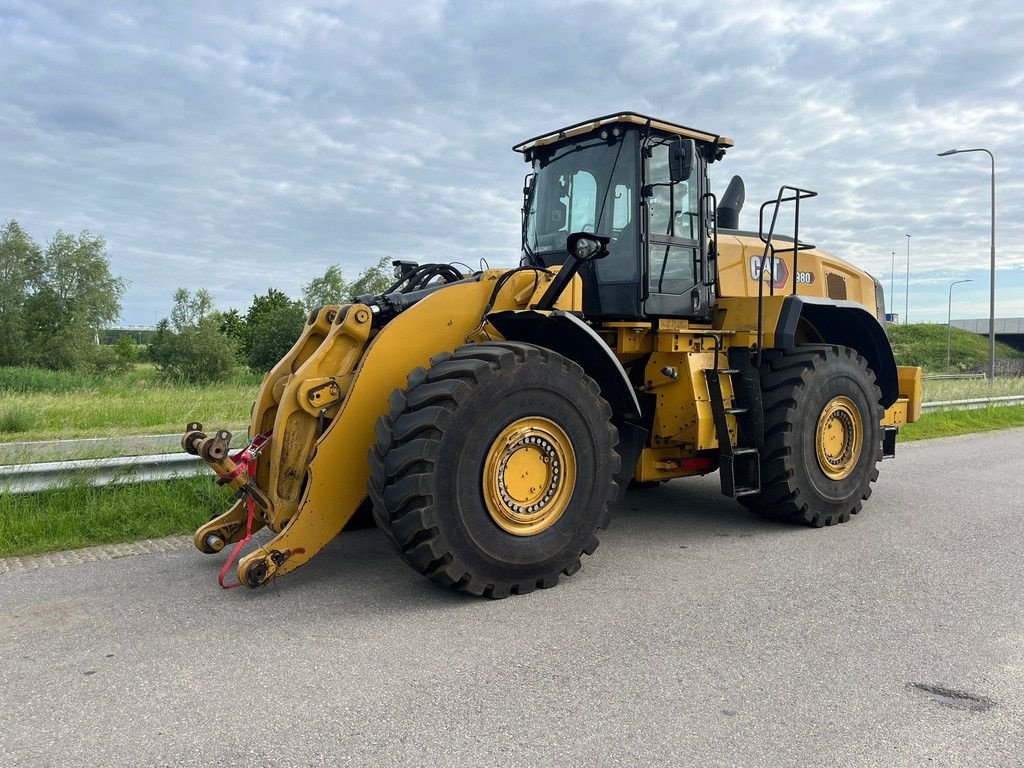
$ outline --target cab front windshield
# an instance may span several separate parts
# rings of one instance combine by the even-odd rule
[[[637,266],[636,252],[638,239],[634,219],[635,187],[635,132],[627,132],[622,138],[612,142],[596,139],[558,148],[548,157],[535,161],[536,174],[523,236],[524,257],[529,262],[547,265],[560,264],[566,257],[568,235],[575,232],[597,233],[611,238],[608,257],[597,264],[603,282],[635,280]]]

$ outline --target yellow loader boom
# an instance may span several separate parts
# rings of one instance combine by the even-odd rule
[[[506,270],[490,270],[424,298],[377,331],[372,331],[373,309],[365,305],[324,306],[311,313],[300,339],[264,379],[253,410],[250,435],[271,435],[267,448],[256,458],[254,478],[266,506],[258,505],[251,530],[269,527],[277,536],[239,561],[238,578],[244,586],[256,587],[305,563],[340,532],[366,498],[369,473],[367,456],[375,441],[374,424],[388,409],[388,397],[405,387],[408,376],[418,368],[428,368],[434,355],[490,338],[481,322],[488,303],[493,311],[524,309],[536,301],[551,282],[553,275],[532,269],[512,274],[498,287],[499,278],[510,275]],[[194,543],[202,552],[213,553],[246,536],[246,503],[243,497],[226,512],[195,531]],[[201,424],[184,437],[185,449],[203,455],[222,479],[231,472],[217,458],[201,451]],[[245,483],[236,476],[232,487],[241,491]]]
[[[195,546],[207,554],[235,545],[220,580],[254,531],[267,527],[274,535],[237,562],[238,583],[255,588],[304,564],[341,531],[365,504],[395,550],[414,569],[445,587],[494,598],[549,587],[577,571],[609,521],[611,501],[628,487],[719,471],[722,490],[758,515],[821,527],[849,521],[870,495],[881,458],[894,455],[897,430],[920,413],[920,368],[898,368],[885,333],[882,288],[872,276],[800,239],[797,226],[789,237],[775,231],[781,207],[800,204],[815,193],[786,185],[760,209],[757,231],[739,229],[743,184],[736,176],[720,203],[710,190],[708,169],[733,143],[719,135],[624,111],[567,127],[515,146],[534,168],[525,189],[521,266],[463,274],[450,265],[396,262],[398,280],[387,292],[312,311],[300,338],[264,379],[254,405],[246,450],[229,454],[230,434],[190,423],[181,443],[186,451],[201,456],[238,495],[234,506],[195,531]]]

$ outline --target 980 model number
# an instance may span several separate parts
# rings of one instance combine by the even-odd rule
[[[812,272],[798,271],[796,275],[796,282],[799,284],[809,285],[814,283],[814,275]]]

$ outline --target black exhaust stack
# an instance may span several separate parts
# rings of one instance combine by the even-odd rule
[[[717,209],[718,229],[739,230],[739,215],[745,201],[745,188],[741,176],[734,175],[721,199]]]

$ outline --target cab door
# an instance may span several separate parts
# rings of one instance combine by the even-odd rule
[[[656,138],[651,140],[644,152],[643,213],[645,225],[646,269],[644,310],[646,315],[677,317],[703,320],[710,317],[713,298],[711,293],[713,281],[708,279],[705,252],[707,236],[701,201],[705,185],[704,160],[695,151],[689,178],[672,183],[669,164],[670,138]]]

